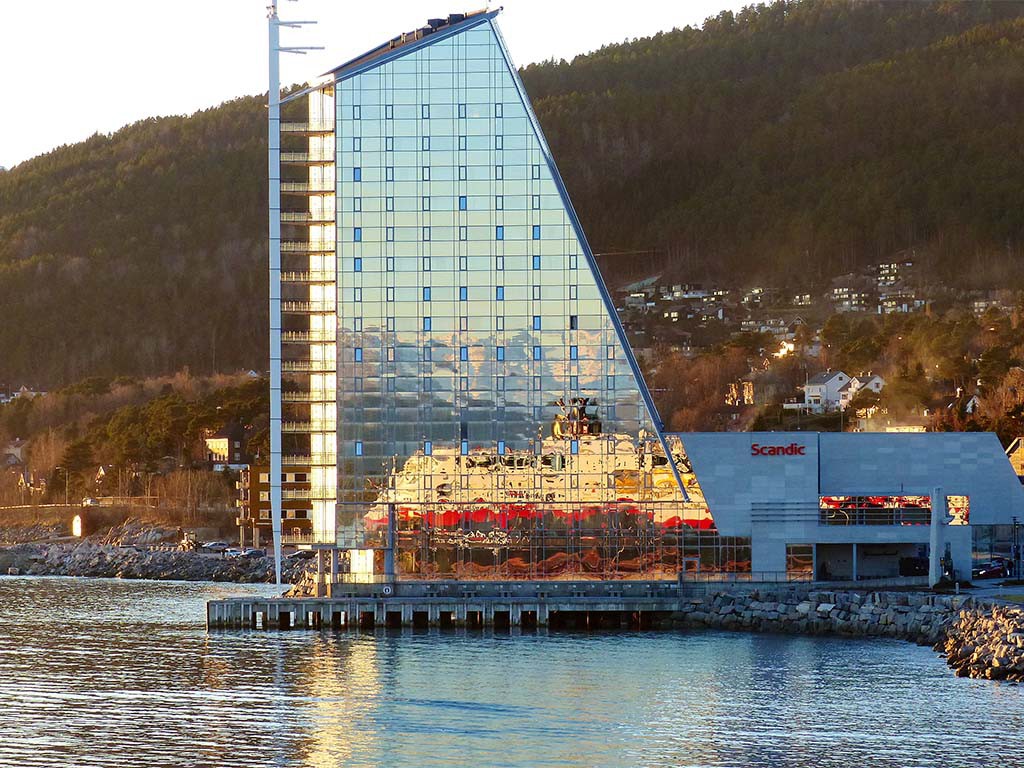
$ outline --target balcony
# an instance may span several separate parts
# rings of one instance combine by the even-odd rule
[[[336,310],[336,305],[334,301],[321,301],[317,302],[307,301],[283,301],[281,308],[282,312],[296,314],[334,314]]]
[[[321,453],[306,455],[282,455],[282,466],[302,466],[306,467],[321,466],[335,466],[336,462],[336,458],[335,454]]]
[[[281,281],[289,283],[310,284],[330,284],[335,282],[336,274],[334,271],[290,271],[281,273]]]
[[[307,331],[292,331],[282,332],[281,337],[282,343],[308,344],[313,343],[333,343],[336,339],[336,335],[334,329],[329,330]]]
[[[338,368],[335,361],[292,360],[283,360],[281,364],[282,366],[282,372],[334,372]]]
[[[280,122],[280,133],[304,135],[313,135],[334,134],[334,123],[326,121],[318,122]]]
[[[282,498],[289,500],[332,500],[336,498],[336,492],[334,488],[320,487],[306,489],[282,490]]]
[[[295,224],[317,224],[332,223],[336,220],[334,214],[323,212],[315,214],[307,211],[280,211],[280,220],[282,223]]]
[[[333,164],[335,161],[335,154],[328,152],[282,152],[280,158],[282,164],[301,166]]]
[[[293,391],[282,391],[282,402],[291,403],[330,403],[336,401],[336,393],[333,391],[322,390],[310,391]]]
[[[280,190],[282,194],[315,195],[334,194],[335,190],[334,185],[321,181],[316,183],[304,182],[280,182]]]
[[[281,242],[281,249],[282,253],[300,253],[304,254],[333,253],[335,249],[335,242],[321,241],[295,241],[287,240]]]

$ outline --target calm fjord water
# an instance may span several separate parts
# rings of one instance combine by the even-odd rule
[[[206,633],[203,626],[205,599],[267,588],[230,585],[3,577],[0,588],[0,766],[572,766],[1024,766],[1024,687],[954,678],[933,651],[905,643],[722,633],[510,634],[472,632]]]

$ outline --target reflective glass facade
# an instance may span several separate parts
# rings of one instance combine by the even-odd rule
[[[703,571],[750,561],[748,541],[720,541],[678,441],[670,448],[676,464],[669,462],[642,382],[532,110],[489,13],[364,66],[341,69],[331,84],[335,111],[336,286],[337,502],[335,520],[318,520],[316,530],[335,529],[337,546],[348,549],[385,548],[389,514],[396,522],[395,563],[399,578],[670,578],[701,559]]]

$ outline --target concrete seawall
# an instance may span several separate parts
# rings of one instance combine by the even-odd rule
[[[702,597],[681,598],[678,610],[672,617],[676,626],[804,634],[828,634],[852,636],[897,638],[932,645],[945,638],[945,630],[960,614],[963,609],[974,606],[973,598],[908,592],[784,591],[763,590],[746,593],[712,592]]]

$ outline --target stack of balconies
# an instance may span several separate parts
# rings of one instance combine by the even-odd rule
[[[334,524],[337,493],[336,426],[336,295],[335,131],[333,86],[327,86],[308,95],[308,121],[280,123],[282,147],[281,220],[282,400],[282,470],[308,469],[311,488],[301,491],[301,499],[310,501],[314,542],[334,543]]]

